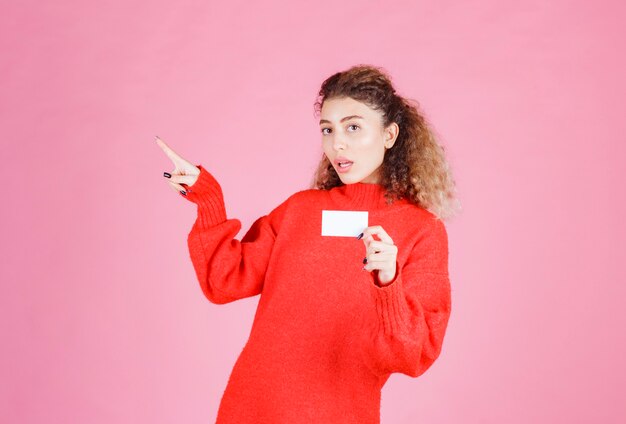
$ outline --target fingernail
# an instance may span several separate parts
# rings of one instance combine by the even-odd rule
[[[182,190],[184,191],[180,191],[181,194],[186,196],[187,192],[186,194],[186,191]]]
[[[169,178],[171,178],[171,174],[170,174],[166,172],[163,173],[164,177]]]
[[[367,263],[367,259],[366,256],[363,260],[363,264],[366,264]]]
[[[362,238],[364,234],[363,233],[359,233],[361,234],[357,237],[357,241],[358,240]]]

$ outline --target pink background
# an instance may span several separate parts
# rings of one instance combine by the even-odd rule
[[[467,1],[225,2],[179,1],[3,2],[0,30],[0,122],[3,160],[2,215],[0,421],[15,423],[212,423],[230,370],[248,336],[258,297],[218,307],[204,299],[188,256],[186,238],[196,215],[195,207],[169,188],[161,173],[172,165],[152,139],[158,134],[185,158],[208,167],[223,185],[228,215],[242,220],[243,230],[290,194],[307,187],[322,150],[312,104],[321,83],[330,74],[361,62],[382,66],[390,72],[400,93],[418,100],[441,137],[457,179],[464,213],[448,223],[453,310],[442,354],[430,370],[418,379],[394,374],[383,390],[382,423],[620,423],[626,420],[625,402],[624,221],[625,98],[624,7],[619,1]]]

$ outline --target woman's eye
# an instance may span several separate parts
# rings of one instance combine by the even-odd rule
[[[324,132],[324,131],[330,128],[324,128],[321,130],[322,134],[328,134]]]
[[[348,128],[353,127],[359,128],[358,127],[358,125],[352,124],[351,126],[350,124]]]

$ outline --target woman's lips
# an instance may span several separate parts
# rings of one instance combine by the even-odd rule
[[[354,163],[347,163],[349,164],[345,166],[341,166],[339,163],[336,168],[337,172],[341,173],[345,173],[349,171],[351,168],[353,164]]]

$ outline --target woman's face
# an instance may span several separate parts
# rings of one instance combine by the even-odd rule
[[[325,99],[321,111],[320,128],[324,153],[330,161],[344,184],[350,184],[358,182],[369,183],[380,183],[380,169],[383,162],[385,150],[395,143],[399,128],[396,123],[392,123],[386,129],[382,127],[382,113],[369,107],[365,104],[348,97]],[[348,167],[343,168],[337,163],[345,160],[351,162]]]

